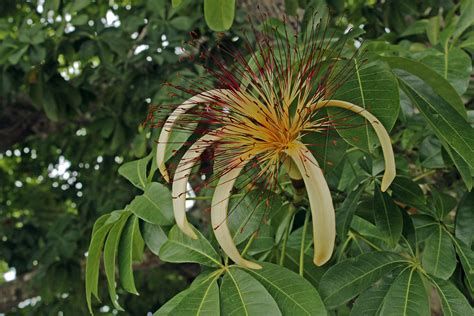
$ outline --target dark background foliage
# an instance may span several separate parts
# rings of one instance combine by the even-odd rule
[[[202,1],[182,0],[174,8],[168,0],[95,1],[91,0],[67,1],[63,0],[0,1],[0,272],[16,271],[16,279],[7,283],[0,277],[0,311],[12,315],[87,315],[83,283],[85,257],[93,224],[100,215],[122,208],[141,192],[118,174],[118,168],[125,162],[140,158],[151,152],[157,132],[141,125],[151,104],[171,103],[173,99],[170,89],[162,84],[168,81],[179,83],[186,77],[195,78],[204,72],[196,62],[180,58],[180,51],[192,32],[198,43],[193,52],[197,56],[206,48],[213,54],[220,54],[217,46],[243,34],[249,28],[248,15],[257,21],[261,18],[251,1],[236,1],[235,17],[230,31],[216,32],[209,28],[204,17]],[[315,10],[330,12],[332,26],[342,31],[350,25],[366,32],[356,39],[362,40],[372,54],[408,57],[434,69],[452,84],[467,109],[467,119],[472,124],[474,87],[471,79],[472,57],[474,50],[474,6],[462,2],[469,14],[460,15],[461,3],[452,0],[434,1],[391,0],[383,1],[304,0],[300,1],[262,1],[261,8],[276,16],[289,15],[289,23],[296,25]],[[403,175],[410,177],[409,183],[400,183],[400,187],[422,184],[429,199],[440,200],[447,214],[454,209],[473,181],[469,167],[463,172],[436,135],[412,107],[405,91],[400,98],[401,111],[392,134]],[[162,262],[146,250],[143,261],[135,266],[135,280],[140,297],[119,290],[120,302],[129,315],[141,315],[154,311],[191,282],[199,270],[195,265],[173,265]],[[333,187],[340,191],[339,200],[343,200],[352,176],[359,176],[363,166],[353,175],[345,175],[345,183],[333,180]],[[425,195],[403,196],[404,206],[425,202]],[[447,22],[454,16],[462,16],[451,34],[446,33]],[[99,313],[110,313],[112,308],[108,301],[93,307]],[[100,283],[102,297],[107,297],[105,280]],[[444,58],[450,59],[450,68],[442,68]],[[463,275],[457,268],[458,283],[462,283]],[[472,301],[472,292],[460,286]],[[360,155],[349,158],[358,163]],[[472,193],[463,199],[472,202]],[[233,44],[238,48],[243,42],[238,41]],[[472,216],[467,219],[474,224]]]

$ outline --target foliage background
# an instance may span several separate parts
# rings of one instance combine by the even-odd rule
[[[199,76],[203,70],[193,62],[180,59],[178,53],[193,30],[197,35],[202,49],[206,48],[219,56],[218,42],[230,42],[249,28],[246,17],[256,11],[251,1],[237,1],[231,30],[222,33],[211,30],[207,24],[218,30],[220,21],[205,21],[203,1],[176,1],[174,9],[169,0],[101,1],[81,0],[7,1],[0,2],[0,272],[16,269],[16,281],[0,283],[0,311],[12,315],[87,314],[83,285],[85,258],[94,222],[100,216],[122,208],[142,192],[119,175],[118,168],[126,162],[142,158],[152,151],[157,132],[139,125],[145,118],[149,105],[168,103],[174,99],[164,81],[180,82],[182,78]],[[474,6],[471,1],[380,1],[305,0],[280,2],[262,1],[259,5],[278,16],[286,12],[294,25],[316,10],[330,12],[332,26],[342,32],[350,25],[360,32],[353,41],[363,44],[382,64],[400,77],[404,75],[398,68],[414,68],[395,59],[385,60],[381,57],[398,56],[412,60],[445,78],[454,88],[457,96],[446,101],[461,110],[470,124],[474,122],[472,55],[474,51]],[[456,156],[457,148],[472,162],[473,154],[460,145],[452,144],[454,137],[432,115],[433,125],[413,105],[406,87],[395,107],[401,107],[391,134],[394,141],[400,175],[399,188],[391,195],[405,214],[418,214],[417,231],[418,243],[434,233],[424,226],[443,230],[465,243],[472,257],[474,198],[468,191],[472,186],[472,168]],[[134,296],[119,288],[120,302],[129,315],[141,315],[154,311],[189,284],[200,271],[194,264],[179,265],[164,263],[146,249],[141,262],[134,265],[135,281],[140,296]],[[355,185],[374,176],[373,156],[357,149],[336,166],[329,180],[336,201],[348,200]],[[424,259],[424,266],[451,253],[454,260],[447,263],[448,276],[472,304],[472,283],[448,236],[446,247],[437,258]],[[370,219],[380,228],[381,222],[371,217],[374,187],[361,192],[356,201],[358,218]],[[93,303],[96,313],[111,313],[113,309],[107,298],[107,282],[101,278],[99,285],[103,303]],[[382,237],[396,244],[405,228],[398,217],[385,224],[401,229],[397,236]],[[363,251],[358,251],[353,244],[339,258],[354,257],[366,251],[367,245],[362,245]],[[452,93],[439,86],[435,91],[440,95]],[[226,1],[207,1],[210,8]],[[461,220],[455,217],[456,211],[463,214]],[[298,216],[295,228],[303,222]],[[343,306],[337,313],[347,313]]]

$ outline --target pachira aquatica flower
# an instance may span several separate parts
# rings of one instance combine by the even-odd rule
[[[329,116],[324,108],[335,107],[344,109],[346,114],[363,116],[374,129],[379,139],[384,156],[385,170],[381,183],[381,190],[386,191],[395,176],[395,162],[389,135],[379,120],[366,109],[358,105],[331,98],[352,72],[350,57],[345,59],[340,41],[334,45],[333,36],[327,36],[327,27],[316,24],[304,34],[289,36],[277,28],[266,25],[266,33],[255,32],[257,47],[253,49],[247,44],[248,55],[228,48],[231,64],[211,58],[212,69],[208,68],[214,86],[200,82],[192,82],[181,90],[193,95],[182,104],[175,105],[161,123],[162,129],[157,144],[157,165],[164,179],[172,182],[172,190],[174,214],[177,225],[189,238],[198,238],[186,216],[186,195],[190,174],[204,152],[213,148],[213,162],[220,165],[214,168],[215,188],[210,208],[212,226],[217,240],[222,249],[236,264],[256,269],[261,267],[258,263],[244,259],[235,245],[227,223],[229,199],[238,178],[253,184],[266,183],[257,187],[267,189],[274,185],[282,171],[287,172],[291,179],[304,183],[312,215],[314,251],[314,263],[320,267],[332,257],[336,236],[335,212],[330,190],[316,158],[319,145],[305,143],[304,136],[310,133],[326,133],[337,124],[344,124],[344,118]],[[201,123],[195,133],[200,136],[184,153],[171,178],[165,165],[165,153],[172,132],[198,119]],[[241,176],[250,169],[251,177]]]

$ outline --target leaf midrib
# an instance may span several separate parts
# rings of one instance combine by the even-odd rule
[[[403,260],[398,260],[396,261],[388,262],[382,265],[378,266],[374,269],[365,273],[354,279],[348,283],[343,286],[339,288],[339,290],[327,296],[325,300],[326,301],[331,297],[335,295],[343,289],[348,288],[346,287],[352,286],[352,284],[367,276],[368,274],[373,273],[373,271],[380,269],[388,265],[399,263],[405,263],[409,261]]]

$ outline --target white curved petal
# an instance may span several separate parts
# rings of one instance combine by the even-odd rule
[[[322,171],[315,158],[305,145],[301,144],[298,149],[293,149],[287,153],[293,160],[295,164],[298,168],[303,178],[308,195],[312,216],[313,229],[314,251],[314,256],[313,260],[316,265],[320,266],[327,262],[332,257],[336,235],[335,224],[335,213],[330,192]]]
[[[249,160],[245,160],[224,174],[220,179],[216,187],[213,197],[211,207],[211,220],[216,238],[221,247],[228,256],[230,258],[237,264],[252,269],[261,269],[260,265],[254,262],[244,259],[240,254],[234,242],[227,223],[228,210],[227,210],[232,189],[236,179],[247,162]]]
[[[392,182],[396,175],[395,159],[391,143],[390,136],[380,121],[372,114],[363,108],[345,101],[335,100],[327,100],[316,103],[313,109],[316,109],[329,106],[338,107],[355,112],[368,120],[374,129],[379,139],[382,149],[385,165],[385,170],[382,181],[381,188],[382,191],[386,191]]]
[[[196,105],[200,103],[208,102],[213,100],[213,98],[218,97],[227,90],[223,89],[216,89],[214,90],[210,90],[194,96],[184,102],[180,105],[171,113],[166,121],[163,126],[158,140],[157,145],[156,159],[158,168],[163,177],[165,181],[169,182],[169,176],[166,168],[164,159],[167,143],[169,139],[172,129],[175,123],[181,115],[185,113]]]
[[[220,139],[219,133],[220,128],[205,135],[192,145],[183,156],[176,169],[172,185],[173,207],[174,216],[178,227],[188,236],[194,239],[198,238],[186,218],[186,193],[188,180],[192,169],[198,158],[211,144]]]

